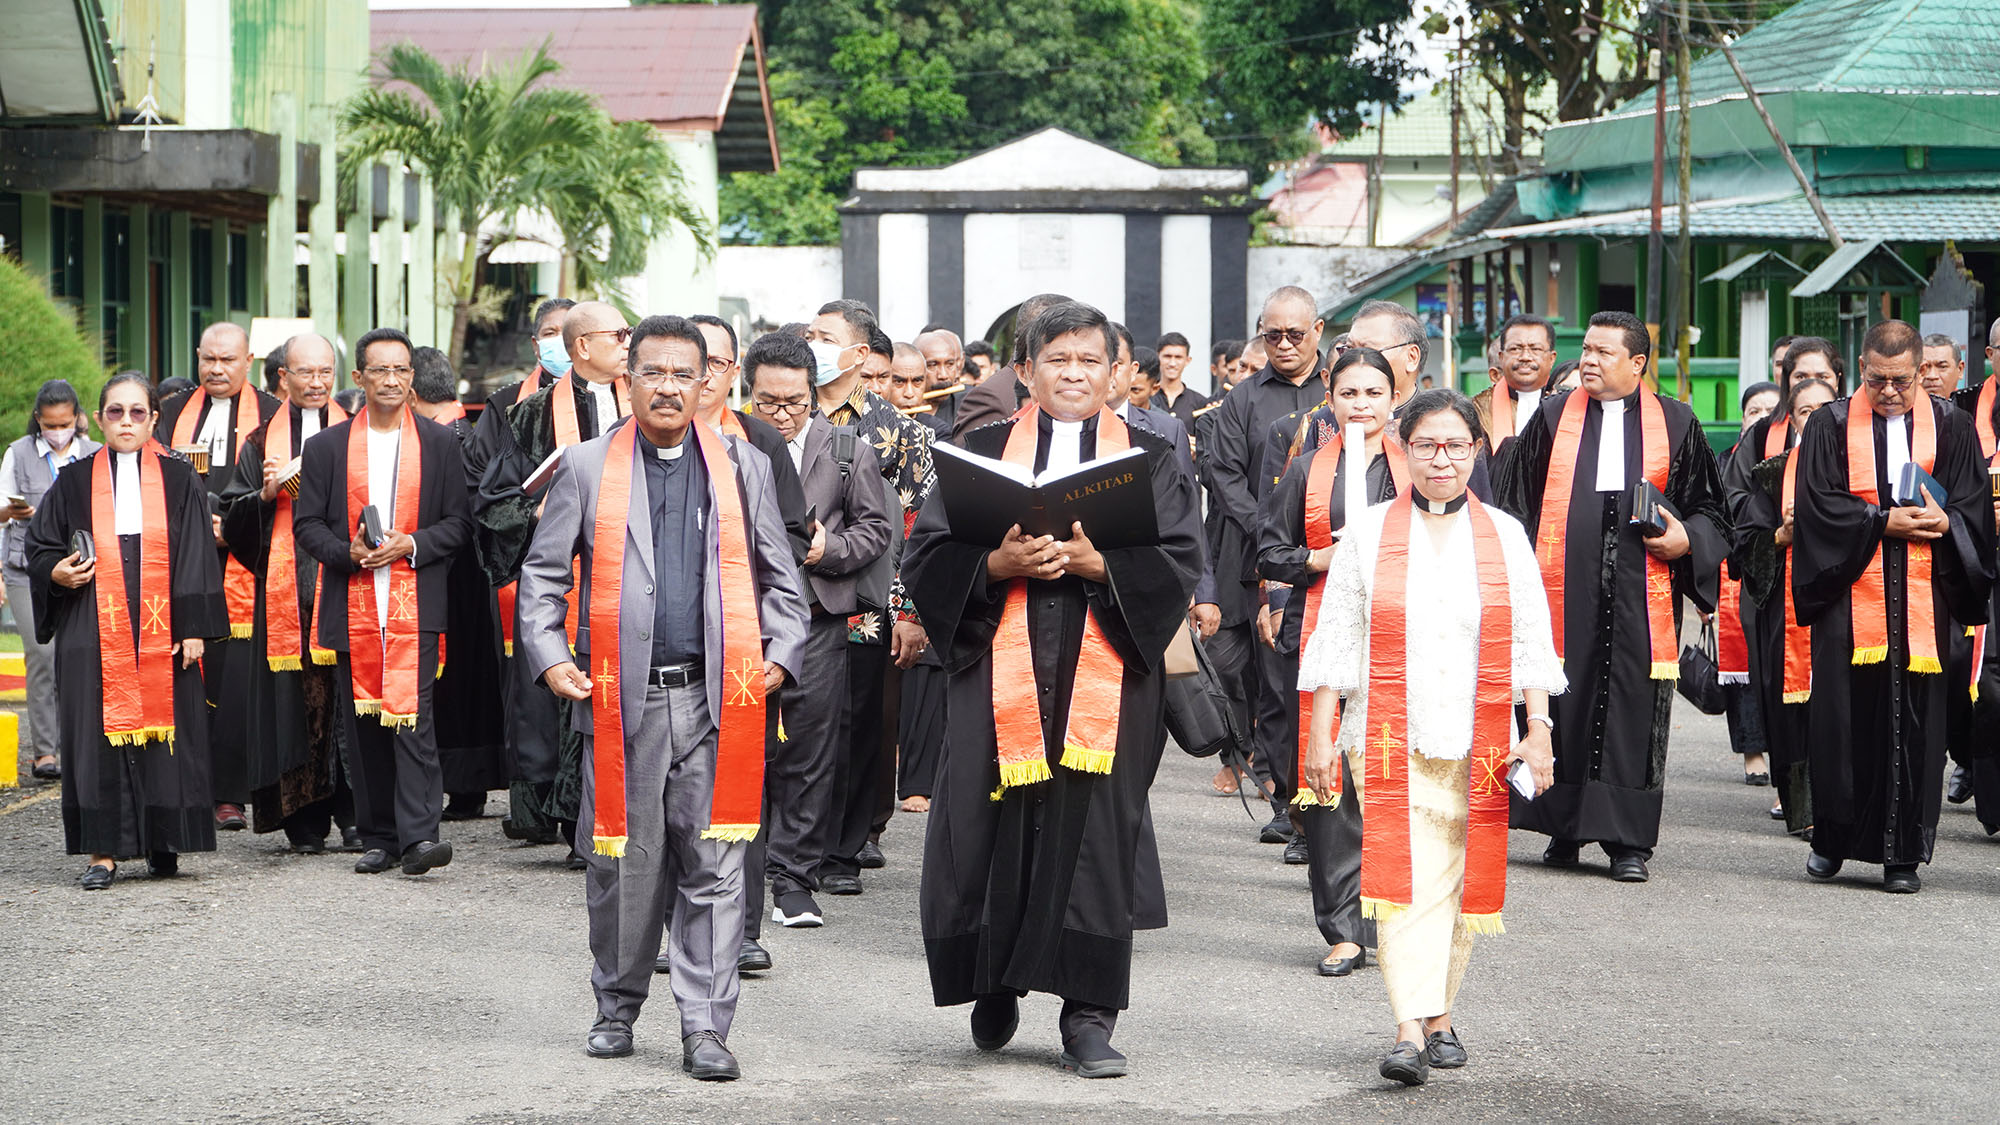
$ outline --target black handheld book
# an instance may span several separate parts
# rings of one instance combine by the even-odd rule
[[[1894,496],[1896,506],[1924,507],[1927,496],[1940,508],[1945,508],[1948,503],[1947,494],[1942,484],[1915,462],[1905,462],[1899,475]]]
[[[1024,467],[975,454],[941,442],[933,447],[937,489],[941,491],[953,537],[968,542],[997,547],[1010,527],[1018,523],[1024,533],[1069,539],[1071,524],[1080,522],[1094,545],[1101,550],[1158,544],[1159,532],[1152,491],[1150,467],[1144,450],[1136,447],[1068,469],[1035,475]]]
[[[364,543],[372,549],[381,547],[384,541],[384,530],[381,515],[376,506],[371,504],[364,507],[361,514],[361,531]]]
[[[1661,513],[1666,512],[1678,517],[1662,493],[1648,481],[1641,480],[1631,489],[1631,513],[1630,522],[1637,528],[1642,538],[1657,538],[1665,534],[1667,529],[1666,522]]]
[[[94,541],[92,534],[79,529],[72,532],[69,543],[71,548],[71,552],[77,559],[79,563],[88,562],[95,558]]]

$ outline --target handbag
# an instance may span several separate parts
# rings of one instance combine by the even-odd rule
[[[1719,678],[1716,629],[1712,617],[1703,624],[1697,644],[1682,646],[1679,659],[1679,677],[1676,684],[1676,691],[1705,715],[1721,715],[1727,708],[1727,698]]]
[[[1191,623],[1184,621],[1164,652],[1162,663],[1163,674],[1167,680],[1176,680],[1195,675],[1199,672],[1199,659],[1195,651],[1196,640]]]
[[[1199,640],[1190,636],[1189,641],[1196,667],[1194,674],[1166,680],[1164,686],[1164,718],[1168,733],[1185,752],[1196,758],[1211,757],[1226,750],[1240,756],[1245,752],[1247,740],[1238,716]]]

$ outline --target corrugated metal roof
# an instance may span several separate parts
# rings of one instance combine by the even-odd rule
[[[564,65],[557,81],[595,93],[613,118],[690,129],[721,130],[746,63],[755,64],[755,5],[663,4],[619,9],[430,9],[376,10],[370,14],[371,48],[377,51],[396,42],[412,41],[443,61],[473,64],[514,57],[548,40],[551,55]],[[754,101],[762,103],[761,75],[752,71]],[[739,123],[765,132],[765,121]],[[735,111],[748,118],[748,104]]]
[[[1448,157],[1451,151],[1449,83],[1441,83],[1390,113],[1382,127],[1370,122],[1351,136],[1321,148],[1324,156],[1347,158],[1373,158],[1377,153],[1378,138],[1385,158]],[[1501,148],[1504,113],[1497,93],[1484,83],[1472,80],[1461,94],[1461,149],[1469,162],[1474,150],[1490,156]],[[1551,88],[1531,96],[1526,107],[1531,115],[1554,119],[1555,96]],[[1540,134],[1531,131],[1523,140],[1523,155],[1531,158],[1540,155]]]
[[[2000,243],[2000,192],[1863,195],[1824,197],[1822,203],[1844,240],[1879,239],[1890,242],[1935,242],[1950,239],[1963,243]],[[1825,235],[1802,194],[1778,199],[1713,201],[1692,206],[1689,225],[1694,238],[1709,239],[1824,241]],[[1491,230],[1487,234],[1501,238],[1577,236],[1638,237],[1649,232],[1649,213],[1639,210]],[[1678,209],[1669,207],[1666,217],[1669,232],[1678,230]]]

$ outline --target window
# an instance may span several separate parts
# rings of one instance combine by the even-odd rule
[[[51,209],[51,246],[52,264],[51,289],[54,296],[80,302],[84,294],[83,233],[83,211],[77,206],[53,205]]]
[[[249,309],[249,247],[247,233],[232,231],[228,237],[229,260],[228,265],[228,308],[233,309]]]

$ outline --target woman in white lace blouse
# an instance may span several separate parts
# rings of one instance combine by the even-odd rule
[[[1351,516],[1328,573],[1318,622],[1302,658],[1298,689],[1315,693],[1304,782],[1326,803],[1341,799],[1334,752],[1342,752],[1364,804],[1363,911],[1377,920],[1379,959],[1397,1026],[1395,1047],[1380,1065],[1383,1076],[1421,1085],[1431,1068],[1456,1068],[1468,1061],[1449,1016],[1475,932],[1498,932],[1506,856],[1507,775],[1513,761],[1524,762],[1537,795],[1554,782],[1548,697],[1567,686],[1552,640],[1545,595],[1530,541],[1518,521],[1468,495],[1467,485],[1483,432],[1472,401],[1454,390],[1422,391],[1404,406],[1397,421],[1413,487],[1397,499]],[[1525,705],[1526,729],[1516,738],[1513,704]],[[1335,737],[1336,698],[1342,703]]]

